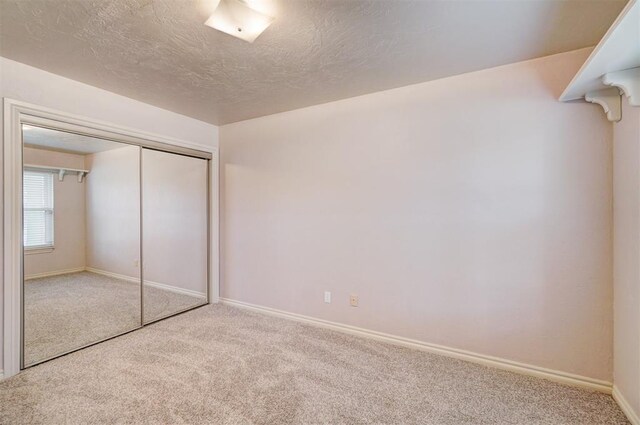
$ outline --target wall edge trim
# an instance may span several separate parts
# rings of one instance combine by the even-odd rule
[[[628,419],[632,425],[640,425],[640,418],[639,414],[635,412],[629,403],[620,391],[618,387],[614,383],[613,388],[612,395],[614,399]]]
[[[144,285],[154,287],[176,293],[203,298],[206,298],[206,293],[185,289],[153,281],[145,280]],[[140,284],[140,278],[124,275],[90,267],[88,267],[83,270],[94,273],[137,284]]]
[[[26,281],[40,278],[57,276],[67,274],[85,271],[85,267],[78,267],[80,268],[75,268],[60,270],[34,274],[25,276],[24,280]]]
[[[537,366],[449,347],[384,333],[367,329],[321,319],[227,298],[220,297],[220,303],[257,312],[313,325],[353,335],[428,352],[475,363],[494,368],[510,371],[521,374],[545,379],[564,384],[611,394],[613,386],[610,382]]]

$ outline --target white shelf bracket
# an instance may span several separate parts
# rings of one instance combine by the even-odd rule
[[[618,88],[613,87],[613,88],[606,89],[589,92],[585,94],[585,100],[591,103],[595,103],[601,106],[606,114],[609,121],[613,122],[617,122],[621,120],[621,95]]]
[[[24,164],[24,169],[31,170],[41,171],[45,170],[49,172],[56,173],[60,182],[64,182],[64,177],[68,174],[77,174],[77,180],[81,184],[90,171],[82,169],[63,168],[52,166],[48,166],[28,164]]]
[[[608,73],[603,76],[602,80],[603,84],[619,88],[626,96],[631,106],[640,106],[640,67]]]

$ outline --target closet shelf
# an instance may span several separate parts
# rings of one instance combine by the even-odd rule
[[[640,32],[640,0],[631,0],[625,7],[566,88],[560,97],[560,101],[569,101],[581,99],[601,105],[610,121],[619,121],[621,117],[621,95],[626,95],[631,106],[640,106],[640,40],[638,36]]]
[[[89,173],[89,170],[77,169],[63,167],[45,166],[37,165],[25,164],[23,169],[33,170],[54,172],[58,174],[58,180],[63,182],[65,174],[77,174],[78,182],[81,183],[86,175]]]

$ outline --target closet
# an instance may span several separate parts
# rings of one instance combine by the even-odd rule
[[[22,124],[23,153],[22,278],[22,334],[21,367],[25,368],[137,329],[154,322],[209,303],[210,153],[167,145],[109,139],[43,126]]]

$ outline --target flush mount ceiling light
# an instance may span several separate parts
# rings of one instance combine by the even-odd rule
[[[266,15],[251,8],[241,0],[220,0],[214,12],[204,24],[223,32],[251,43],[271,24],[274,18]]]

